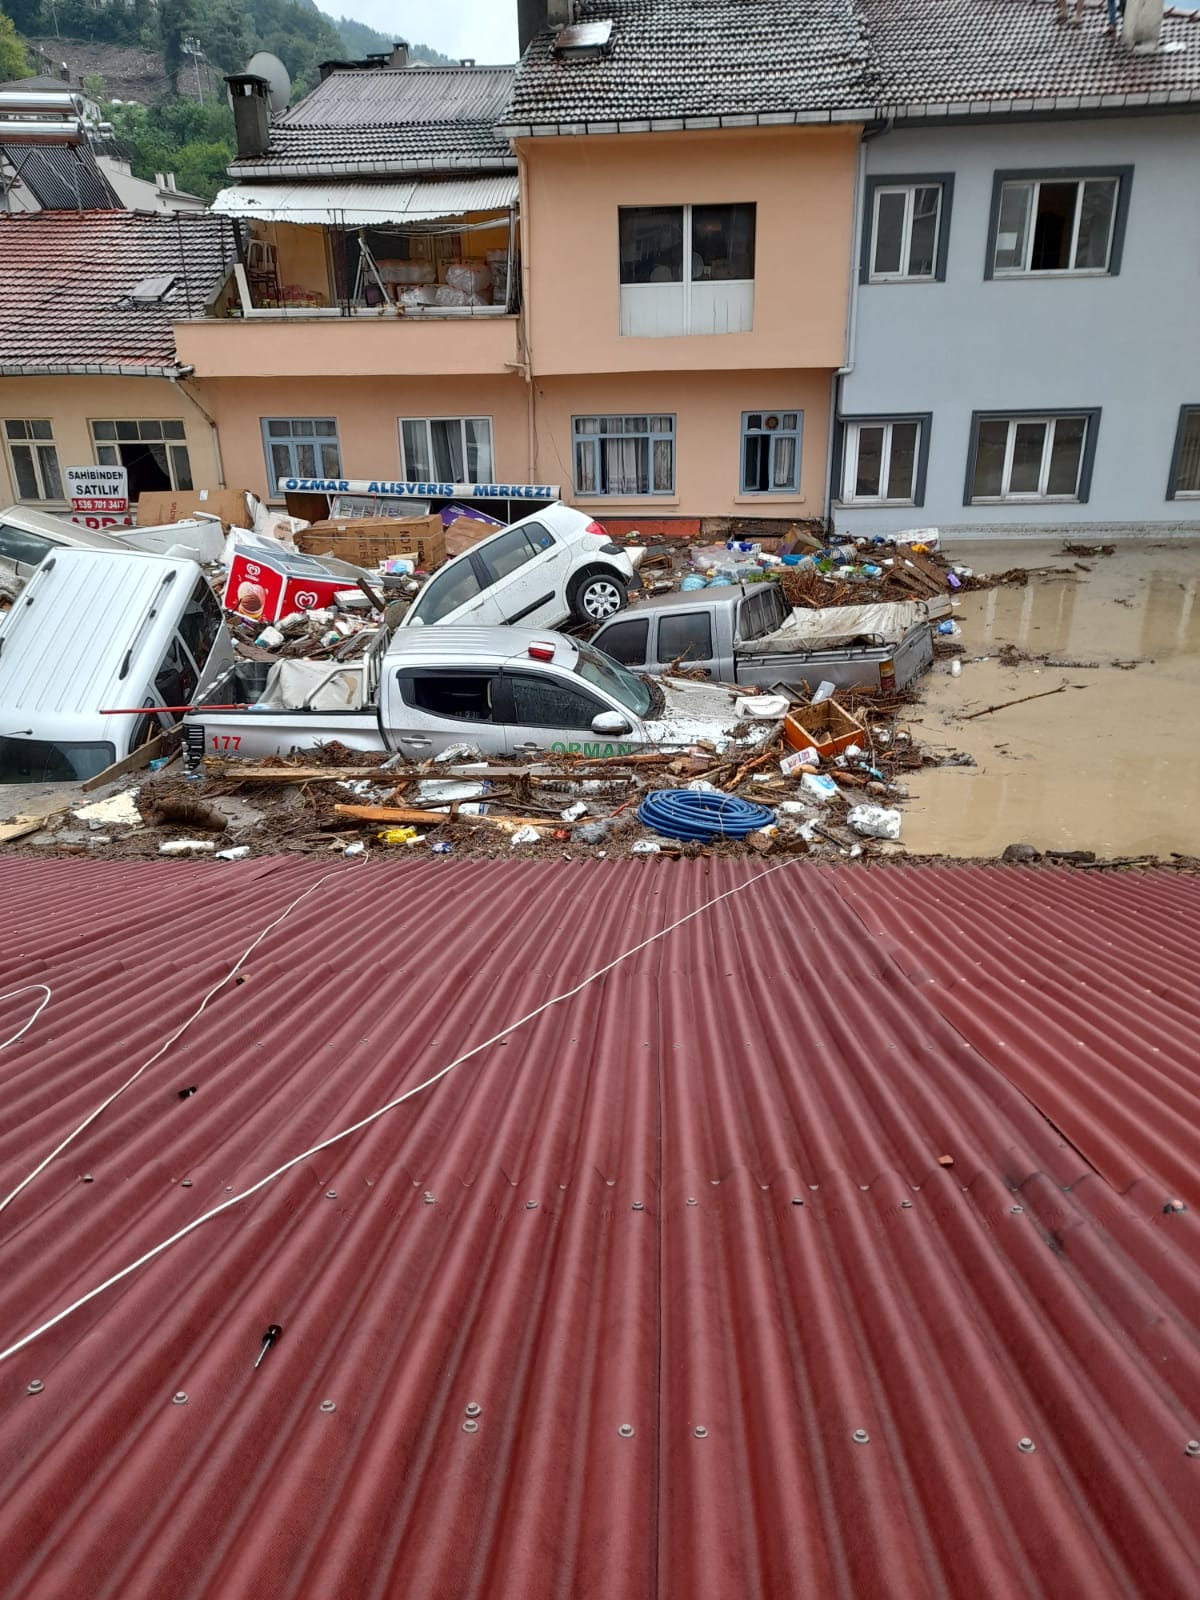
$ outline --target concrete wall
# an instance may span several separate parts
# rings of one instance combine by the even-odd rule
[[[890,532],[916,525],[977,529],[1200,523],[1200,502],[1165,498],[1180,405],[1200,403],[1200,118],[1148,117],[1086,122],[894,131],[867,143],[867,176],[954,173],[954,187],[946,282],[859,286],[851,372],[843,381],[839,411],[843,414],[933,413],[924,508],[834,509],[837,527],[857,533]],[[1122,262],[1116,277],[984,280],[994,170],[1108,165],[1134,167]],[[972,410],[1102,408],[1089,502],[1085,504],[963,505]]]
[[[52,424],[60,469],[95,464],[95,452],[88,427],[91,420],[173,419],[184,425],[194,486],[198,489],[219,487],[219,475],[211,428],[181,386],[164,379],[76,376],[14,378],[0,377],[0,419],[48,419]],[[6,447],[0,444],[0,508],[14,503],[18,497]],[[50,511],[62,511],[66,503],[30,502]]]

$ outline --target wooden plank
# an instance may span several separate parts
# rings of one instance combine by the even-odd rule
[[[335,814],[352,818],[359,821],[398,824],[440,826],[452,823],[485,824],[504,826],[562,826],[558,818],[515,816],[446,813],[410,808],[338,804],[333,807]]]
[[[151,761],[161,756],[173,754],[181,736],[182,726],[178,725],[165,731],[91,778],[81,783],[82,792],[89,792],[101,787],[130,772],[145,768]]]
[[[21,817],[12,822],[0,824],[0,843],[9,842],[40,830],[47,825],[52,818],[61,813],[52,813],[47,817],[34,818]]]

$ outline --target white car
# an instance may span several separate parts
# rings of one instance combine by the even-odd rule
[[[635,570],[627,553],[610,539],[604,527],[585,515],[559,502],[501,530],[448,562],[426,583],[400,626],[439,624],[558,626],[572,618],[580,622],[600,623],[624,607]]]

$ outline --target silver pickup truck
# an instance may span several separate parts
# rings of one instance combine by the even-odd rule
[[[793,613],[774,582],[672,593],[660,599],[637,603],[599,627],[592,639],[593,646],[635,671],[659,672],[675,661],[702,668],[708,677],[723,683],[769,688],[779,684],[814,689],[825,679],[837,688],[904,689],[928,669],[933,658],[930,615],[949,613],[945,604],[912,602],[902,604],[831,608],[811,613]]]
[[[363,660],[350,664],[286,660],[271,664],[240,662],[215,682],[206,699],[184,718],[184,753],[191,766],[210,755],[257,759],[336,741],[354,750],[396,752],[421,761],[462,742],[476,746],[483,755],[525,756],[547,751],[598,756],[628,755],[642,750],[683,749],[699,741],[751,744],[767,736],[769,725],[741,728],[730,692],[708,684],[636,675],[590,646],[547,629],[442,626],[377,633]],[[244,703],[247,709],[205,709]]]

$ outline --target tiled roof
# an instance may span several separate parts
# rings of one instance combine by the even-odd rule
[[[712,859],[667,864],[257,860],[205,865],[5,860],[0,1039],[7,1041],[51,995],[25,1036],[1,1050],[0,1201],[217,989],[202,1016],[0,1213],[0,1535],[7,1600],[398,1595],[506,1600],[575,1596],[675,1597],[1185,1596],[1195,1593],[1200,1413],[1200,881],[999,867],[836,870]],[[291,906],[228,982],[236,957]]]
[[[1105,35],[1105,5],[1088,4],[1081,29],[1059,24],[1055,0],[583,0],[581,20],[613,19],[611,53],[592,60],[564,61],[553,57],[554,32],[545,32],[530,42],[502,121],[513,137],[532,127],[604,131],[623,125],[704,126],[709,118],[771,122],[925,113],[927,106],[981,112],[1029,109],[1011,101],[1058,101],[1056,109],[1075,109],[1078,104],[1200,103],[1200,13],[1169,10],[1164,21],[1162,51],[1135,55]]]
[[[44,210],[67,210],[120,208],[121,201],[98,164],[90,146],[32,145],[9,145],[0,143],[0,154]]]
[[[267,154],[235,161],[229,169],[231,176],[331,174],[412,170],[516,168],[508,142],[494,131],[513,83],[513,67],[447,68],[414,67],[401,69],[335,71],[294,108],[272,122]]]
[[[234,223],[206,213],[168,215],[121,211],[43,212],[0,219],[0,374],[109,371],[152,375],[177,369],[171,321],[199,312],[233,264],[235,253]],[[131,306],[126,298],[141,280],[166,274],[177,276],[174,297],[150,306]]]

